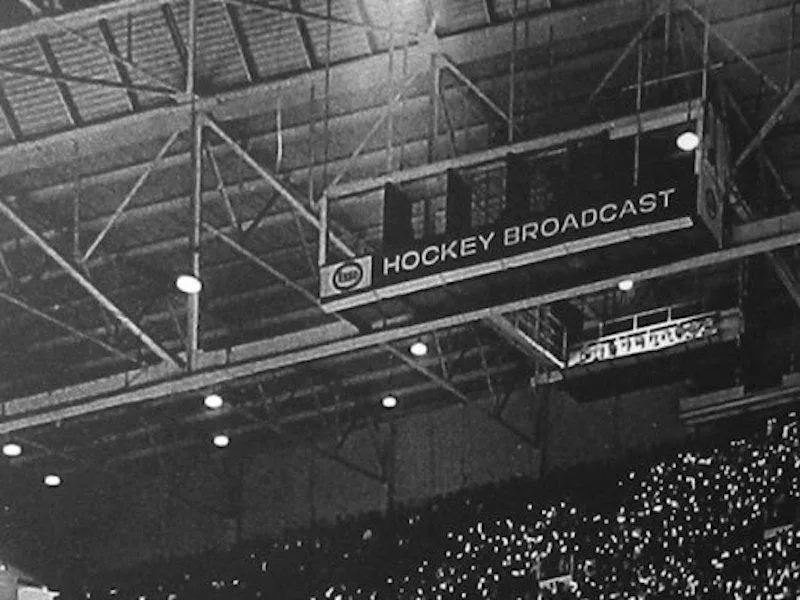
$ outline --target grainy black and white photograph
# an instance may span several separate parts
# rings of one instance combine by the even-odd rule
[[[793,600],[800,597],[800,18],[798,0],[0,0],[0,600]]]

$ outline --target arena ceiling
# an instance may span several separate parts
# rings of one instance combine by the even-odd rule
[[[339,445],[354,428],[443,403],[492,398],[487,417],[500,422],[508,393],[528,384],[537,367],[491,325],[544,305],[567,303],[584,316],[587,328],[614,317],[669,304],[701,303],[712,296],[737,306],[743,259],[771,252],[756,268],[772,269],[761,283],[765,309],[792,316],[800,299],[796,274],[794,206],[798,182],[796,6],[784,0],[331,0],[121,0],[109,3],[15,1],[0,35],[0,335],[0,434],[26,446],[16,464],[67,469],[130,460],[202,443],[219,430],[241,437],[266,431],[277,439],[309,443],[336,459],[336,447],[315,441],[317,433],[330,432]],[[446,169],[481,169],[513,150],[536,150],[637,123],[637,109],[679,125],[701,90],[704,71],[732,103],[731,124],[743,141],[736,198],[736,245],[719,251],[688,235],[568,257],[490,287],[480,282],[456,285],[344,314],[327,314],[317,301],[321,198],[327,197],[334,259],[381,243],[380,196],[386,180],[407,184],[417,198],[441,199]],[[174,288],[177,275],[194,271],[204,283],[201,295],[188,297]],[[788,355],[795,332],[776,322],[774,343]],[[396,413],[384,413],[377,402],[388,390],[403,399]],[[211,391],[225,396],[224,410],[207,411],[200,400]],[[432,350],[423,359],[410,356],[407,345],[422,337]],[[629,273],[638,281],[633,293],[618,292],[615,282]]]

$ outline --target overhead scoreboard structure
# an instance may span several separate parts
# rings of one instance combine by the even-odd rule
[[[724,122],[718,110],[699,100],[610,122],[582,137],[580,132],[560,134],[552,145],[543,144],[528,152],[510,153],[495,161],[502,170],[504,189],[492,202],[491,210],[475,208],[483,201],[459,169],[448,170],[440,231],[414,227],[413,199],[401,184],[385,181],[383,197],[382,247],[351,259],[320,265],[320,299],[326,311],[337,312],[571,255],[593,251],[632,240],[673,233],[703,225],[720,247],[725,243],[725,194],[729,173],[730,152]],[[663,132],[685,127],[696,132],[701,141],[697,151],[681,152],[676,148],[674,139]],[[556,362],[568,367],[567,347]]]

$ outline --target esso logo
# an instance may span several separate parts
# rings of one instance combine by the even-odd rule
[[[355,262],[348,262],[339,266],[334,272],[332,278],[332,282],[335,288],[341,291],[349,290],[360,284],[364,276],[364,271],[362,266]]]

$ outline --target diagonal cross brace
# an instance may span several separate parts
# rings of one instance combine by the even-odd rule
[[[68,261],[64,258],[42,237],[15,213],[5,201],[0,200],[0,212],[28,236],[50,258],[55,262],[73,279],[82,287],[100,304],[157,356],[174,367],[181,367],[179,362],[145,332],[118,307]]]

